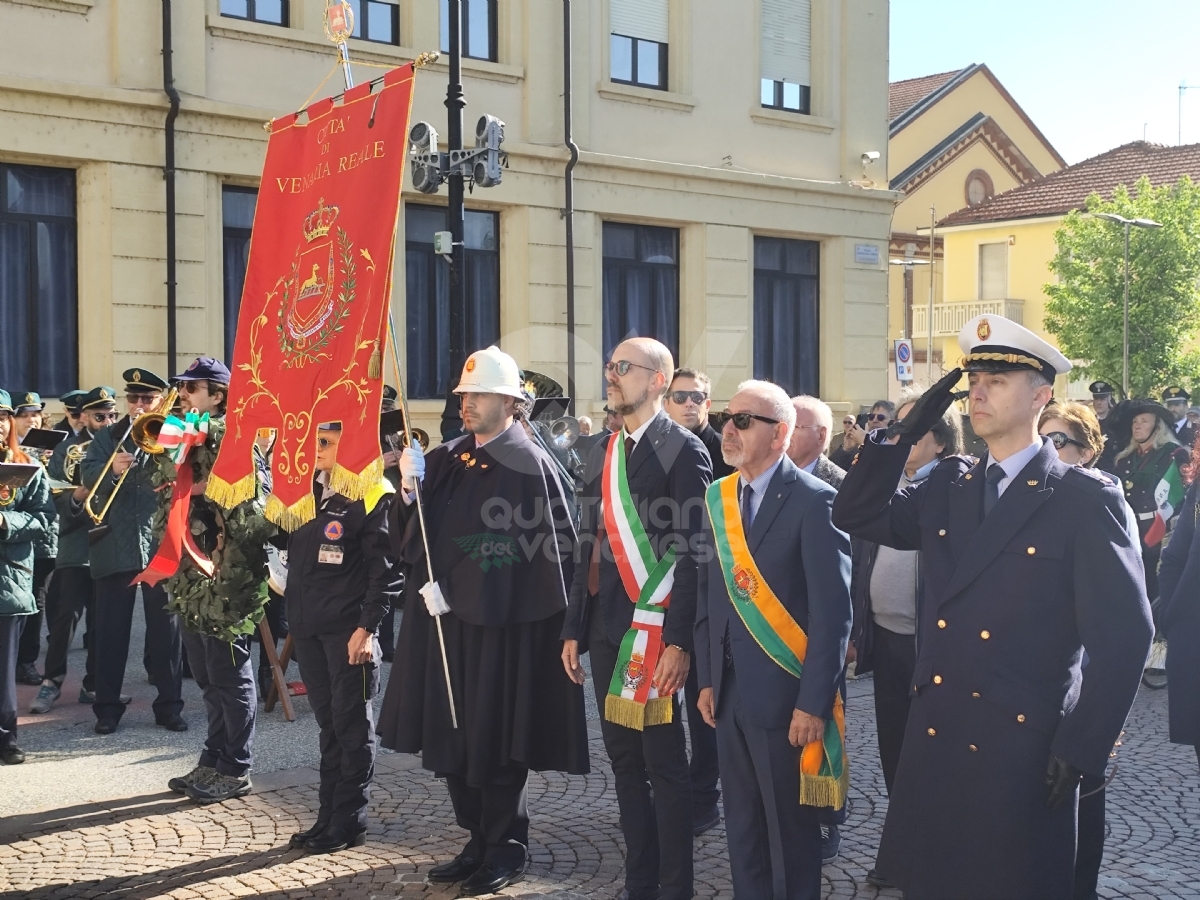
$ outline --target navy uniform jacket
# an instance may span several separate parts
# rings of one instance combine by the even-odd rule
[[[1091,775],[1101,776],[1136,694],[1152,633],[1139,548],[1126,531],[1121,492],[1098,476],[1060,462],[1052,444],[1044,439],[1041,450],[1007,487],[989,516],[983,516],[986,458],[973,465],[960,457],[943,461],[923,484],[894,492],[910,449],[868,442],[834,502],[833,524],[864,540],[923,553],[925,594],[918,621],[918,651],[908,726],[878,857],[878,870],[903,890],[907,900],[1041,900],[1070,897],[1075,853],[1076,805],[1069,800],[1053,810],[1046,809],[1045,770],[1053,754]],[[1081,674],[1082,645],[1087,647],[1089,664]]]
[[[770,482],[747,536],[748,546],[765,581],[809,638],[802,677],[799,681],[770,659],[755,641],[732,606],[716,553],[700,568],[696,629],[696,654],[699,688],[712,687],[718,708],[722,702],[723,638],[727,627],[743,705],[753,724],[764,729],[788,728],[795,709],[829,720],[842,673],[851,625],[849,538],[831,524],[831,510],[836,493],[831,487],[802,471],[785,457]]]
[[[698,437],[660,412],[652,420],[627,461],[626,471],[630,492],[657,558],[661,557],[673,540],[678,550],[670,606],[664,618],[663,637],[665,643],[691,651],[696,607],[697,568],[701,553],[704,492],[711,480],[712,469],[708,453]],[[632,623],[635,605],[626,592],[612,555],[607,534],[603,538],[599,568],[599,595],[589,604],[587,587],[591,556],[600,522],[601,479],[608,440],[598,442],[589,454],[581,503],[580,552],[576,559],[562,639],[580,641],[580,652],[586,650],[590,615],[602,615],[608,639],[618,647]]]

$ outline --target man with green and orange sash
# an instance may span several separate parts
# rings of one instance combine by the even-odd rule
[[[787,393],[770,382],[744,381],[722,415],[722,455],[738,472],[711,484],[706,493],[714,557],[699,569],[696,636],[699,694],[697,706],[708,724],[716,728],[733,888],[737,900],[819,900],[821,893],[821,845],[819,807],[843,807],[849,780],[843,703],[839,691],[852,618],[849,538],[831,523],[834,489],[795,466],[786,455],[796,414]]]

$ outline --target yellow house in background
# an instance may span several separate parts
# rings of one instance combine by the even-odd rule
[[[961,209],[972,209],[1013,188],[1036,183],[1067,164],[986,65],[974,64],[960,70],[891,83],[889,93],[888,187],[905,193],[894,215],[890,245],[888,338],[914,337],[916,382],[924,384],[926,373],[931,275],[934,309],[933,373],[936,380],[943,360],[943,332],[966,313],[965,308],[948,308],[943,297],[943,241],[935,232],[932,270],[930,264],[930,225]],[[889,396],[895,396],[900,389],[893,366],[889,365]],[[945,356],[951,364],[957,356]]]
[[[1047,283],[1054,278],[1048,267],[1057,251],[1054,236],[1069,211],[1084,208],[1088,196],[1096,192],[1107,200],[1121,183],[1131,186],[1144,174],[1156,185],[1175,183],[1184,174],[1200,180],[1200,145],[1169,147],[1139,141],[1124,145],[1059,171],[1033,183],[1009,191],[979,205],[963,209],[943,219],[937,227],[944,240],[943,304],[934,308],[935,358],[940,341],[948,363],[953,364],[957,351],[956,335],[963,322],[978,314],[995,311],[1025,325],[1053,344],[1055,340],[1044,328]],[[1062,377],[1056,387],[1057,396],[1088,399],[1087,380],[1079,377],[1069,383]],[[1120,320],[1112,324],[1119,330]]]

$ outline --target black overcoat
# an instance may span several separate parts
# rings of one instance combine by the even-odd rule
[[[1170,647],[1166,664],[1168,676],[1169,706],[1169,737],[1173,743],[1200,745],[1200,530],[1197,526],[1198,483],[1193,483],[1188,492],[1176,525],[1161,556],[1160,587],[1163,605],[1159,612]]]
[[[909,448],[868,442],[846,479],[834,505],[833,524],[863,539],[923,554],[925,593],[918,624],[918,653],[908,725],[876,866],[912,900],[1063,900],[1070,898],[1075,854],[1076,801],[1047,810],[1045,774],[1050,755],[1060,756],[1087,774],[1102,775],[1135,696],[1152,634],[1138,548],[1126,531],[1121,492],[1098,476],[1060,462],[1052,444],[1045,439],[1039,452],[1009,485],[988,517],[983,515],[986,457],[974,465],[962,458],[946,459],[923,484],[894,493]],[[1090,664],[1081,672],[1082,647],[1086,645]]]

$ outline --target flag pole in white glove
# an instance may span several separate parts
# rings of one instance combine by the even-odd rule
[[[425,602],[427,610],[431,616],[438,617],[450,612],[451,610],[445,600],[439,585],[436,581],[431,581],[422,586],[419,591]]]
[[[400,456],[399,467],[402,479],[402,487],[409,492],[415,490],[417,483],[423,480],[425,472],[425,461],[423,452],[418,442],[414,443],[405,449]]]

